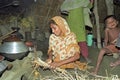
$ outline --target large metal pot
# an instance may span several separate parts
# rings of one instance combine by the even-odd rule
[[[27,55],[28,51],[29,51],[28,48],[24,43],[25,42],[19,41],[14,41],[12,42],[5,42],[1,45],[0,46],[0,53],[4,56],[9,59],[15,60],[16,59],[20,59]]]

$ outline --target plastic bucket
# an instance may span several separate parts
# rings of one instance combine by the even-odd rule
[[[92,46],[93,40],[93,34],[92,33],[88,33],[87,38],[87,44],[88,46]]]

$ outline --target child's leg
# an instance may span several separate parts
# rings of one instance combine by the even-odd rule
[[[105,55],[106,51],[106,49],[102,48],[104,49],[101,49],[99,53],[97,62],[95,70],[93,73],[93,74],[97,74],[102,60],[104,55]]]
[[[116,45],[110,45],[105,48],[101,49],[99,53],[96,67],[94,72],[92,73],[97,74],[98,72],[98,70],[99,68],[104,55],[107,54],[115,52],[118,52],[118,49],[114,46]]]

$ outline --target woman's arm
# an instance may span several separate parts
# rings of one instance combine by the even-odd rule
[[[53,50],[49,49],[47,55],[48,53],[48,59],[45,61],[48,63],[52,63],[52,51]]]
[[[76,54],[75,52],[75,55],[67,59],[56,62],[50,63],[51,67],[51,68],[55,68],[65,64],[73,62],[79,59],[80,57],[80,55],[78,51]]]

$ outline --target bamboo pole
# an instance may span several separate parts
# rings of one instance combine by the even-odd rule
[[[96,33],[97,31],[97,46],[98,48],[102,48],[101,44],[101,40],[100,29],[99,18],[98,11],[97,2],[98,4],[97,0],[94,0],[94,8],[93,12],[95,13],[96,23],[96,28],[97,26],[96,30],[97,29]]]

